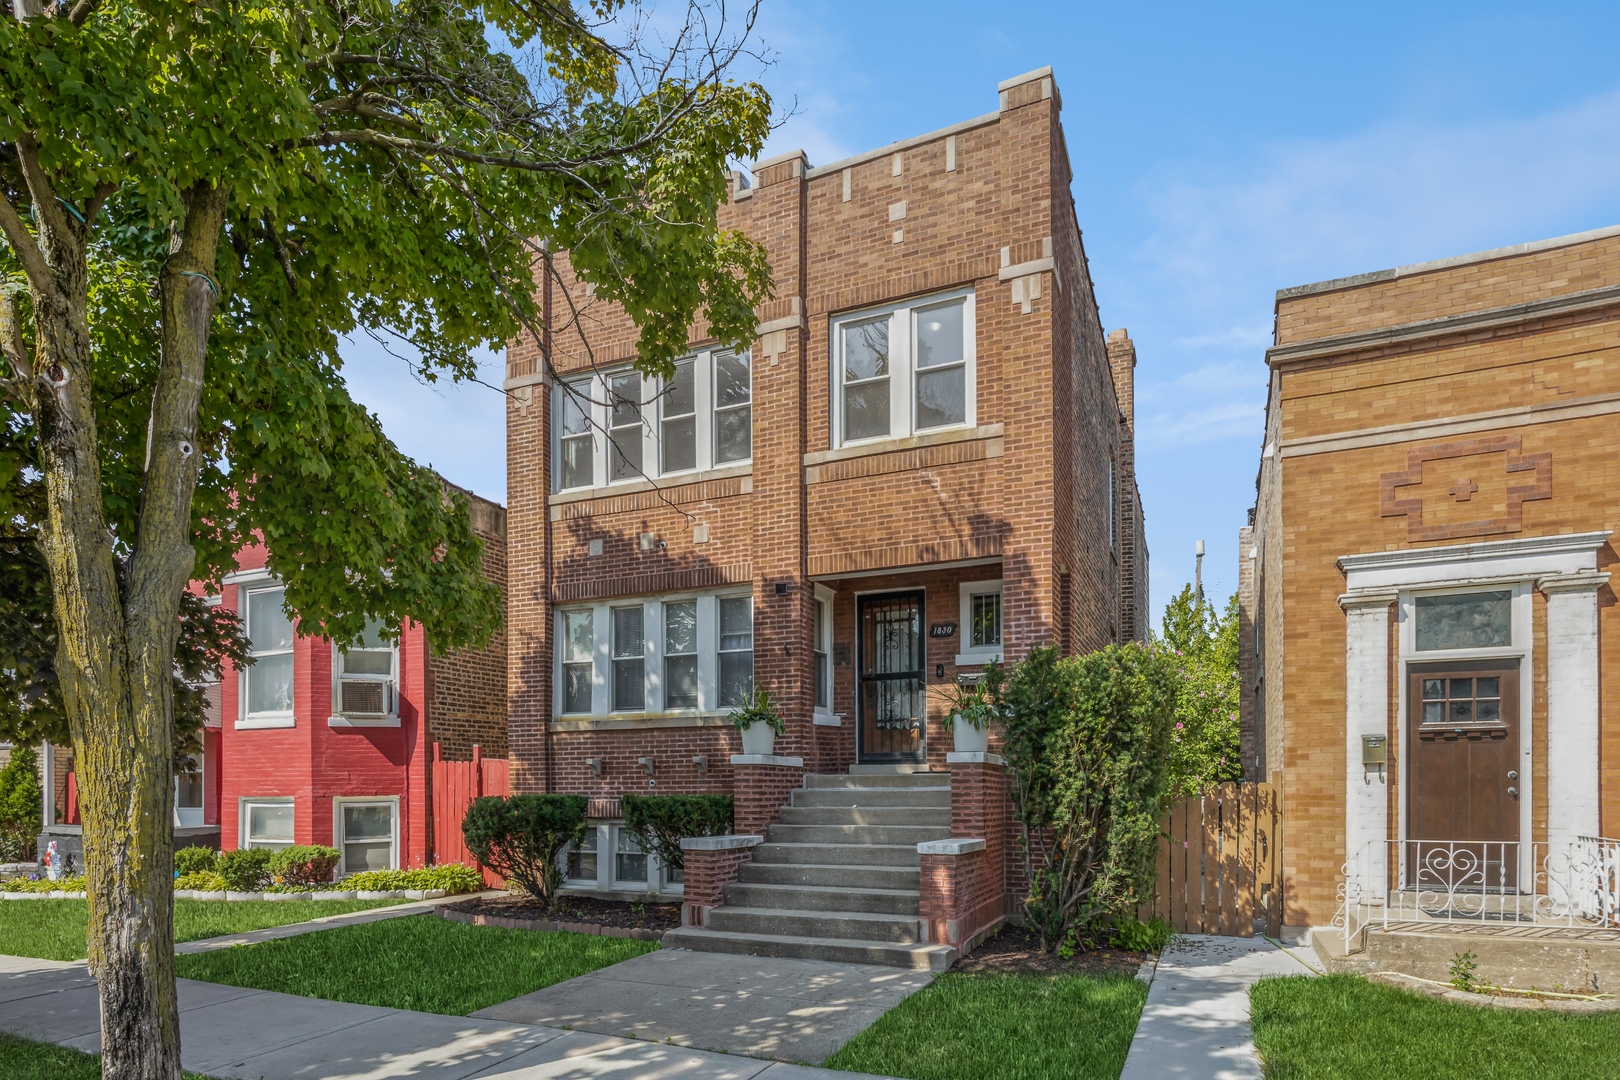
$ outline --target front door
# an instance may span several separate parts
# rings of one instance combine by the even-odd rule
[[[923,595],[921,591],[861,597],[859,601],[857,706],[858,710],[858,756],[862,763],[922,763],[925,759],[926,678],[923,625]]]
[[[1407,877],[1410,885],[1454,891],[1503,891],[1517,888],[1520,790],[1519,661],[1409,665],[1409,744],[1411,751]]]

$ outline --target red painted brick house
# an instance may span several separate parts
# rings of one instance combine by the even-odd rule
[[[573,888],[679,889],[619,828],[618,796],[626,791],[735,793],[738,832],[772,831],[753,863],[776,850],[827,863],[883,859],[784,831],[833,827],[896,858],[856,880],[816,873],[817,889],[876,889],[847,901],[917,920],[918,843],[965,836],[998,859],[993,877],[961,892],[999,914],[1015,887],[1002,839],[950,822],[957,767],[1000,768],[994,753],[957,761],[941,690],[1044,642],[1078,653],[1143,635],[1147,554],[1132,455],[1134,348],[1123,330],[1104,335],[1070,190],[1071,171],[1053,75],[1048,68],[1002,83],[996,112],[819,168],[794,151],[737,174],[720,220],[767,245],[776,283],[750,350],[723,349],[698,324],[671,380],[645,379],[632,368],[637,332],[623,313],[574,280],[563,254],[541,284],[549,312],[576,311],[541,340],[517,340],[507,355],[512,751],[513,789],[588,794],[595,828],[567,865]],[[781,702],[788,726],[771,756],[745,755],[727,714],[756,682]],[[748,904],[780,907],[785,872],[749,885]],[[850,806],[889,806],[863,822],[836,823]],[[805,935],[839,937],[819,923]]]
[[[393,645],[373,631],[343,653],[328,639],[299,634],[282,609],[282,586],[265,567],[265,549],[251,546],[240,553],[237,570],[226,577],[219,602],[241,614],[257,663],[241,672],[227,668],[217,689],[218,716],[210,716],[201,768],[177,781],[177,827],[217,826],[221,848],[322,844],[340,849],[340,873],[423,866],[435,862],[431,782],[434,743],[447,759],[469,760],[475,743],[490,757],[505,757],[505,630],[485,649],[435,653],[422,626],[408,622]],[[497,504],[469,494],[474,530],[484,542],[485,574],[505,588],[505,511]]]

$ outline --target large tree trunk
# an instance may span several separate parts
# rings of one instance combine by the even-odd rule
[[[180,1039],[173,959],[173,681],[179,602],[195,561],[190,542],[191,501],[198,471],[195,431],[209,325],[217,300],[212,274],[228,194],[202,185],[189,192],[188,211],[161,276],[162,350],[151,415],[138,535],[122,569],[112,548],[103,511],[86,308],[85,232],[38,196],[44,185],[34,188],[41,251],[50,270],[46,288],[31,274],[35,316],[37,412],[49,512],[41,539],[51,574],[59,634],[58,671],[75,747],[89,897],[88,956],[101,1000],[102,1074],[108,1080],[180,1080]]]

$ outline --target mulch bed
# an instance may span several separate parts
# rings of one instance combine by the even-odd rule
[[[1005,924],[999,931],[979,945],[969,956],[957,962],[952,970],[971,973],[1032,974],[1136,975],[1142,963],[1153,958],[1151,953],[1140,953],[1108,948],[1078,951],[1067,961],[1058,952],[1042,953],[1035,935],[1020,927]]]
[[[681,916],[679,903],[641,903],[585,897],[563,896],[550,911],[534,900],[523,896],[476,898],[440,906],[437,910],[442,917],[466,923],[518,929],[573,932],[645,940],[660,940],[664,932],[680,926]]]

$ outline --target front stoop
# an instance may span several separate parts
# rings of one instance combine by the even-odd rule
[[[709,911],[704,927],[684,927],[664,934],[663,948],[881,965],[918,970],[945,971],[955,959],[957,950],[948,945],[927,943],[925,925],[919,917],[919,843],[951,836],[950,779],[946,772],[853,771],[848,775],[807,775],[748,862],[739,867],[738,881],[725,887],[725,902]]]
[[[1479,922],[1408,921],[1367,927],[1347,954],[1342,935],[1312,932],[1312,946],[1329,971],[1390,972],[1443,983],[1452,979],[1451,964],[1460,955],[1472,952],[1476,978],[1484,982],[1517,989],[1557,990],[1575,993],[1620,993],[1620,930],[1610,928]]]

